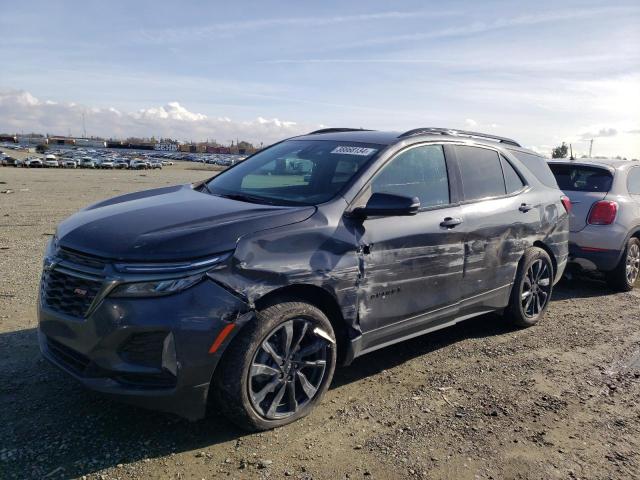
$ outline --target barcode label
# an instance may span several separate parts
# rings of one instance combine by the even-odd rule
[[[332,154],[358,155],[361,156],[369,156],[377,151],[376,149],[364,147],[350,146],[338,146],[331,151]]]

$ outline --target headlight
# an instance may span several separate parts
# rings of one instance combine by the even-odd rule
[[[135,283],[122,284],[114,289],[110,296],[118,298],[129,297],[154,297],[173,294],[184,290],[196,284],[205,277],[203,273],[199,273],[191,276],[175,279],[170,279],[150,281]]]
[[[148,274],[165,274],[192,271],[204,271],[214,267],[228,259],[233,252],[224,252],[208,259],[177,263],[115,263],[114,268],[119,272],[125,273]]]
[[[58,241],[57,230],[56,232],[50,239],[46,246],[45,251],[45,257],[50,257],[54,256],[57,252],[58,248]]]

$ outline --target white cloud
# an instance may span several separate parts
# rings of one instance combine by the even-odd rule
[[[132,112],[122,112],[113,107],[101,108],[86,106],[73,103],[62,103],[38,99],[29,92],[21,90],[0,90],[0,131],[10,133],[25,131],[55,134],[73,134],[78,135],[82,133],[82,117],[84,113],[88,135],[108,137],[146,136],[167,137],[198,141],[208,139],[215,139],[224,144],[236,139],[242,139],[258,143],[268,143],[313,130],[315,126],[301,125],[295,122],[271,118],[258,117],[248,121],[234,121],[227,117],[211,117],[204,114],[191,111],[178,102],[170,102],[163,106],[147,108]]]
[[[478,126],[478,124],[475,120],[468,118],[466,119],[465,120],[465,126],[468,128],[474,128]]]

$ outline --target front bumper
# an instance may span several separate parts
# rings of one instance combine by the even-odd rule
[[[175,413],[192,421],[205,417],[209,386],[213,372],[226,347],[240,328],[234,328],[221,347],[213,354],[209,354],[209,348],[223,328],[232,322],[242,324],[252,317],[252,312],[244,302],[207,277],[195,286],[174,295],[152,298],[104,298],[91,310],[86,318],[79,318],[62,313],[48,306],[42,296],[38,306],[40,350],[45,358],[79,381],[86,387],[123,401],[145,407]]]

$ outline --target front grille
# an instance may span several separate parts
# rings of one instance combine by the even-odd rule
[[[53,310],[78,318],[84,317],[87,313],[91,305],[102,286],[102,282],[97,280],[91,280],[68,274],[62,271],[54,270],[47,270],[43,273],[41,290],[42,294],[42,301],[45,305]]]
[[[57,255],[59,259],[70,262],[77,265],[81,265],[92,268],[92,269],[101,270],[105,267],[105,262],[101,259],[76,252],[63,248],[58,251]]]
[[[84,374],[90,362],[88,358],[76,351],[50,338],[47,338],[47,345],[50,352],[57,360],[74,371],[79,374]]]
[[[120,348],[120,355],[125,361],[136,364],[152,367],[160,368],[162,363],[163,344],[168,332],[159,332],[146,332],[133,334]]]

